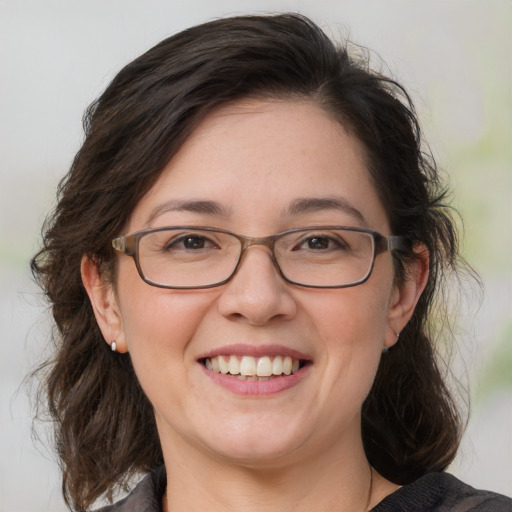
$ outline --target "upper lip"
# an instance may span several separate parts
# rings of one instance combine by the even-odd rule
[[[221,355],[251,356],[253,357],[276,356],[289,356],[295,359],[307,361],[311,361],[311,357],[295,349],[281,345],[275,344],[260,345],[244,344],[229,344],[209,350],[198,357],[198,360],[215,357]]]

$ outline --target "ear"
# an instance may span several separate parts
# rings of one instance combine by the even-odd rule
[[[88,295],[98,324],[105,340],[109,345],[115,340],[118,352],[127,352],[127,348],[123,330],[122,319],[112,283],[109,282],[100,274],[97,263],[92,260],[86,255],[84,255],[81,262],[81,274],[83,283]]]
[[[414,248],[417,257],[411,262],[407,264],[405,271],[406,273],[404,283],[396,284],[392,294],[388,316],[388,322],[389,328],[384,341],[384,347],[389,348],[395,344],[398,340],[398,336],[412,316],[417,303],[427,283],[429,271],[429,254],[428,250],[424,244],[417,244]]]

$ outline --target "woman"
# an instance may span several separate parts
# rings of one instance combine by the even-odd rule
[[[422,153],[420,133],[411,102],[399,84],[376,73],[333,43],[311,21],[297,15],[226,18],[189,29],[164,41],[124,68],[86,115],[86,139],[59,191],[59,202],[45,234],[43,247],[33,261],[33,271],[50,299],[59,332],[58,350],[47,375],[46,388],[63,470],[63,489],[70,508],[87,511],[100,496],[109,498],[135,474],[150,472],[127,498],[107,511],[274,510],[392,511],[401,510],[510,510],[510,499],[471,488],[442,472],[454,458],[461,435],[461,420],[434,357],[432,311],[447,272],[458,268],[457,238],[434,163]]]

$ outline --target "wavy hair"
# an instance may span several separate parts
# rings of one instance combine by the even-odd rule
[[[100,496],[111,497],[114,490],[137,472],[146,472],[163,463],[152,407],[138,383],[128,354],[113,354],[103,340],[80,276],[81,257],[88,255],[107,278],[114,279],[116,260],[110,241],[121,232],[135,206],[199,122],[217,106],[248,97],[312,101],[334,117],[362,142],[366,150],[367,166],[389,219],[392,233],[426,245],[430,254],[430,272],[426,288],[396,347],[383,357],[372,389],[363,406],[362,427],[364,445],[369,462],[388,480],[405,485],[427,472],[445,469],[456,453],[461,433],[461,418],[443,378],[434,347],[435,330],[433,309],[438,306],[446,275],[459,268],[457,233],[445,201],[446,192],[433,159],[423,152],[423,143],[414,107],[405,89],[393,79],[370,69],[366,58],[352,54],[347,44],[335,44],[310,20],[295,13],[269,16],[244,16],[215,20],[184,31],[165,40],[123,68],[84,116],[85,140],[58,189],[57,206],[44,225],[42,246],[31,262],[32,271],[50,303],[56,327],[54,356],[41,367],[43,396],[54,424],[55,440],[63,474],[63,494],[70,508],[85,510]],[[399,280],[415,253],[394,255]]]

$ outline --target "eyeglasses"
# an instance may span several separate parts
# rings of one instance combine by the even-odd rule
[[[405,238],[400,236],[384,236],[368,229],[334,226],[316,226],[293,229],[270,236],[259,238],[247,237],[217,228],[190,226],[172,226],[144,230],[116,238],[112,242],[113,249],[134,258],[139,275],[147,284],[158,287],[176,289],[195,289],[216,287],[227,283],[237,271],[246,250],[257,245],[268,247],[273,261],[284,280],[295,285],[314,288],[340,288],[354,286],[365,282],[371,274],[375,257],[382,252],[397,250],[407,250],[410,246]]]

